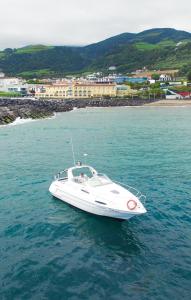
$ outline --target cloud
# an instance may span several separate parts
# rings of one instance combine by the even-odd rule
[[[191,31],[189,14],[191,10],[191,2],[187,0],[183,0],[177,3],[173,0],[163,0],[159,1],[147,0],[139,0],[135,1],[125,0],[99,0],[95,1],[87,0],[19,0],[1,0],[0,37],[0,48],[11,47],[18,47],[30,44],[38,44],[36,43],[59,45],[82,45],[92,43],[123,32],[136,32],[155,27],[171,27],[184,30]]]

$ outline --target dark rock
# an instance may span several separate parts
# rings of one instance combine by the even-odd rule
[[[17,117],[24,118],[33,118],[31,119],[44,118],[50,116],[52,116],[54,112],[64,112],[72,110],[75,107],[79,108],[92,107],[101,107],[124,106],[140,106],[150,102],[155,101],[152,99],[148,100],[142,99],[120,99],[122,98],[104,99],[61,99],[37,100],[17,98],[0,98],[0,124],[2,125],[10,123],[14,121]]]

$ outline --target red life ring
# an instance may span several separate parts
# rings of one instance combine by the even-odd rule
[[[127,208],[130,210],[134,210],[137,206],[137,202],[135,200],[131,199],[127,202]]]

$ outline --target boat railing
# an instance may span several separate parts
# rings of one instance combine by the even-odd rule
[[[146,196],[143,194],[137,189],[133,187],[123,183],[122,182],[114,181],[116,183],[122,186],[127,189],[128,189],[128,191],[135,195],[139,200],[145,204],[146,202]]]

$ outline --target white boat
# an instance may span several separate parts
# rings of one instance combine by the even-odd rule
[[[77,165],[61,172],[56,175],[49,189],[50,193],[55,197],[69,204],[87,212],[97,215],[126,220],[138,215],[146,213],[146,209],[140,201],[145,199],[145,196],[135,189],[129,186],[124,187],[108,178],[105,174],[98,173],[93,167],[79,163]]]

